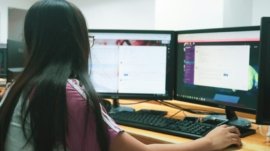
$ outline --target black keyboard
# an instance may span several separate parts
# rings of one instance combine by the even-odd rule
[[[218,125],[221,123],[224,123],[224,121],[210,120],[202,121],[197,118],[193,117],[188,117],[182,120],[170,118],[163,116],[167,113],[158,111],[157,112],[153,111],[144,111],[128,112],[122,111],[124,112],[119,112],[110,114],[111,116],[118,124],[123,125],[154,131],[184,137],[194,139],[200,138],[204,136]],[[255,130],[251,129],[245,129],[240,129],[240,131],[243,137],[246,136],[250,135],[255,133]]]

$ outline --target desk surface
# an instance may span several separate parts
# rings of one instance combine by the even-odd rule
[[[148,144],[153,143],[181,143],[191,141],[193,140],[185,138],[169,135],[167,134],[150,131],[121,125],[121,128],[135,137],[141,141]],[[231,150],[252,151],[270,151],[270,142],[266,142],[266,138],[259,134],[259,126],[255,124],[252,124],[252,128],[256,129],[257,133],[253,135],[242,138],[243,145],[242,148],[229,148],[226,150]],[[178,111],[179,110],[175,109],[165,106],[164,105],[152,102],[148,102],[150,103],[142,103],[138,104],[128,105],[136,110],[148,108],[146,109],[150,109],[163,110],[168,112],[168,116],[175,115],[173,114],[178,113],[173,117],[178,118],[182,118],[185,116],[199,116],[197,115],[193,115],[189,113],[185,112],[181,112],[177,113]],[[181,103],[178,101],[170,101],[170,102],[180,106],[182,107],[186,107],[194,109],[197,108],[209,110],[213,111],[222,112],[222,109],[215,108],[197,105],[195,105],[187,103]],[[253,122],[254,122],[255,115],[236,113],[240,116],[248,119]],[[120,103],[123,104],[135,102],[133,101],[121,100]]]

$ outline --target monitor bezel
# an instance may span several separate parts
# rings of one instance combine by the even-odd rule
[[[174,93],[175,91],[174,96],[175,100],[180,101],[182,101],[195,104],[204,105],[214,107],[223,108],[221,109],[229,108],[232,110],[253,114],[256,114],[256,109],[240,107],[241,106],[233,106],[229,104],[218,102],[220,103],[216,103],[208,101],[200,101],[192,99],[184,98],[180,96],[177,96],[177,84],[176,86],[177,80],[177,73],[175,70],[175,80]],[[178,40],[178,36],[179,34],[206,33],[226,32],[230,32],[253,31],[260,31],[260,26],[246,26],[242,27],[230,27],[220,28],[202,29],[186,30],[180,31],[176,31],[176,41],[177,39]],[[176,57],[177,55],[176,62],[176,70],[177,70],[179,65],[178,64],[179,59],[178,56],[179,50],[177,41],[176,45]]]
[[[169,51],[167,48],[167,53],[166,78],[166,94],[164,95],[151,94],[133,93],[98,93],[102,98],[111,99],[136,99],[157,100],[172,100],[173,98],[174,83],[175,79],[174,75],[175,75],[174,71],[175,61],[175,51],[176,53],[175,45],[176,41],[175,32],[170,30],[143,30],[123,29],[125,30],[117,29],[88,29],[88,34],[92,32],[101,33],[127,33],[134,34],[132,33],[139,34],[169,34],[171,37],[171,42],[169,47]]]
[[[260,70],[259,75],[259,84],[258,82],[259,89],[258,100],[256,118],[256,123],[259,124],[266,124],[270,125],[270,103],[269,99],[270,97],[270,93],[268,92],[270,88],[270,71],[269,73],[270,65],[270,61],[269,59],[270,55],[269,50],[270,52],[269,46],[270,48],[270,33],[269,35],[270,29],[270,17],[262,17],[261,20],[261,27],[260,38],[261,42],[260,49],[260,62],[259,66]]]

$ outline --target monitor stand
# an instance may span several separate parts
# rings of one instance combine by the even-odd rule
[[[125,111],[130,112],[134,112],[135,110],[134,109],[130,107],[120,106],[119,99],[113,99],[113,102],[112,107],[110,111],[110,113],[115,113]]]
[[[204,118],[207,119],[216,119],[220,120],[227,121],[226,124],[231,125],[233,125],[237,127],[246,128],[250,128],[251,126],[251,122],[246,119],[240,118],[238,118],[234,110],[230,107],[226,106],[225,108],[225,112],[226,116],[224,115],[211,115]]]

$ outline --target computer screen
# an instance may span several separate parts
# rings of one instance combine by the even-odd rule
[[[178,100],[224,108],[234,110],[255,114],[257,102],[258,90],[259,47],[260,43],[259,40],[260,26],[252,27],[223,28],[213,29],[193,30],[185,31],[179,31],[177,34],[178,47],[177,48],[177,66],[175,98]]]
[[[7,58],[7,48],[6,44],[0,44],[0,78],[6,78],[7,67],[6,62],[7,60],[6,56]]]
[[[8,48],[8,67],[11,68],[22,68],[24,64],[24,43],[21,41],[13,40],[9,40],[8,38],[7,50]]]
[[[260,51],[260,63],[259,82],[259,90],[258,103],[256,117],[256,123],[261,124],[266,124],[270,125],[270,92],[269,94],[270,86],[270,17],[263,17],[261,21],[261,27],[260,38],[261,42]]]
[[[7,45],[7,80],[8,82],[12,81],[15,77],[23,71],[24,65],[25,54],[24,53],[24,45],[22,41],[10,40],[8,40]]]
[[[137,30],[89,30],[89,35],[94,37],[94,44],[91,50],[90,64],[91,72],[90,77],[96,91],[103,97],[116,99],[120,98],[141,99],[171,99],[173,91],[174,69],[174,52],[175,54],[173,32],[169,31]]]

